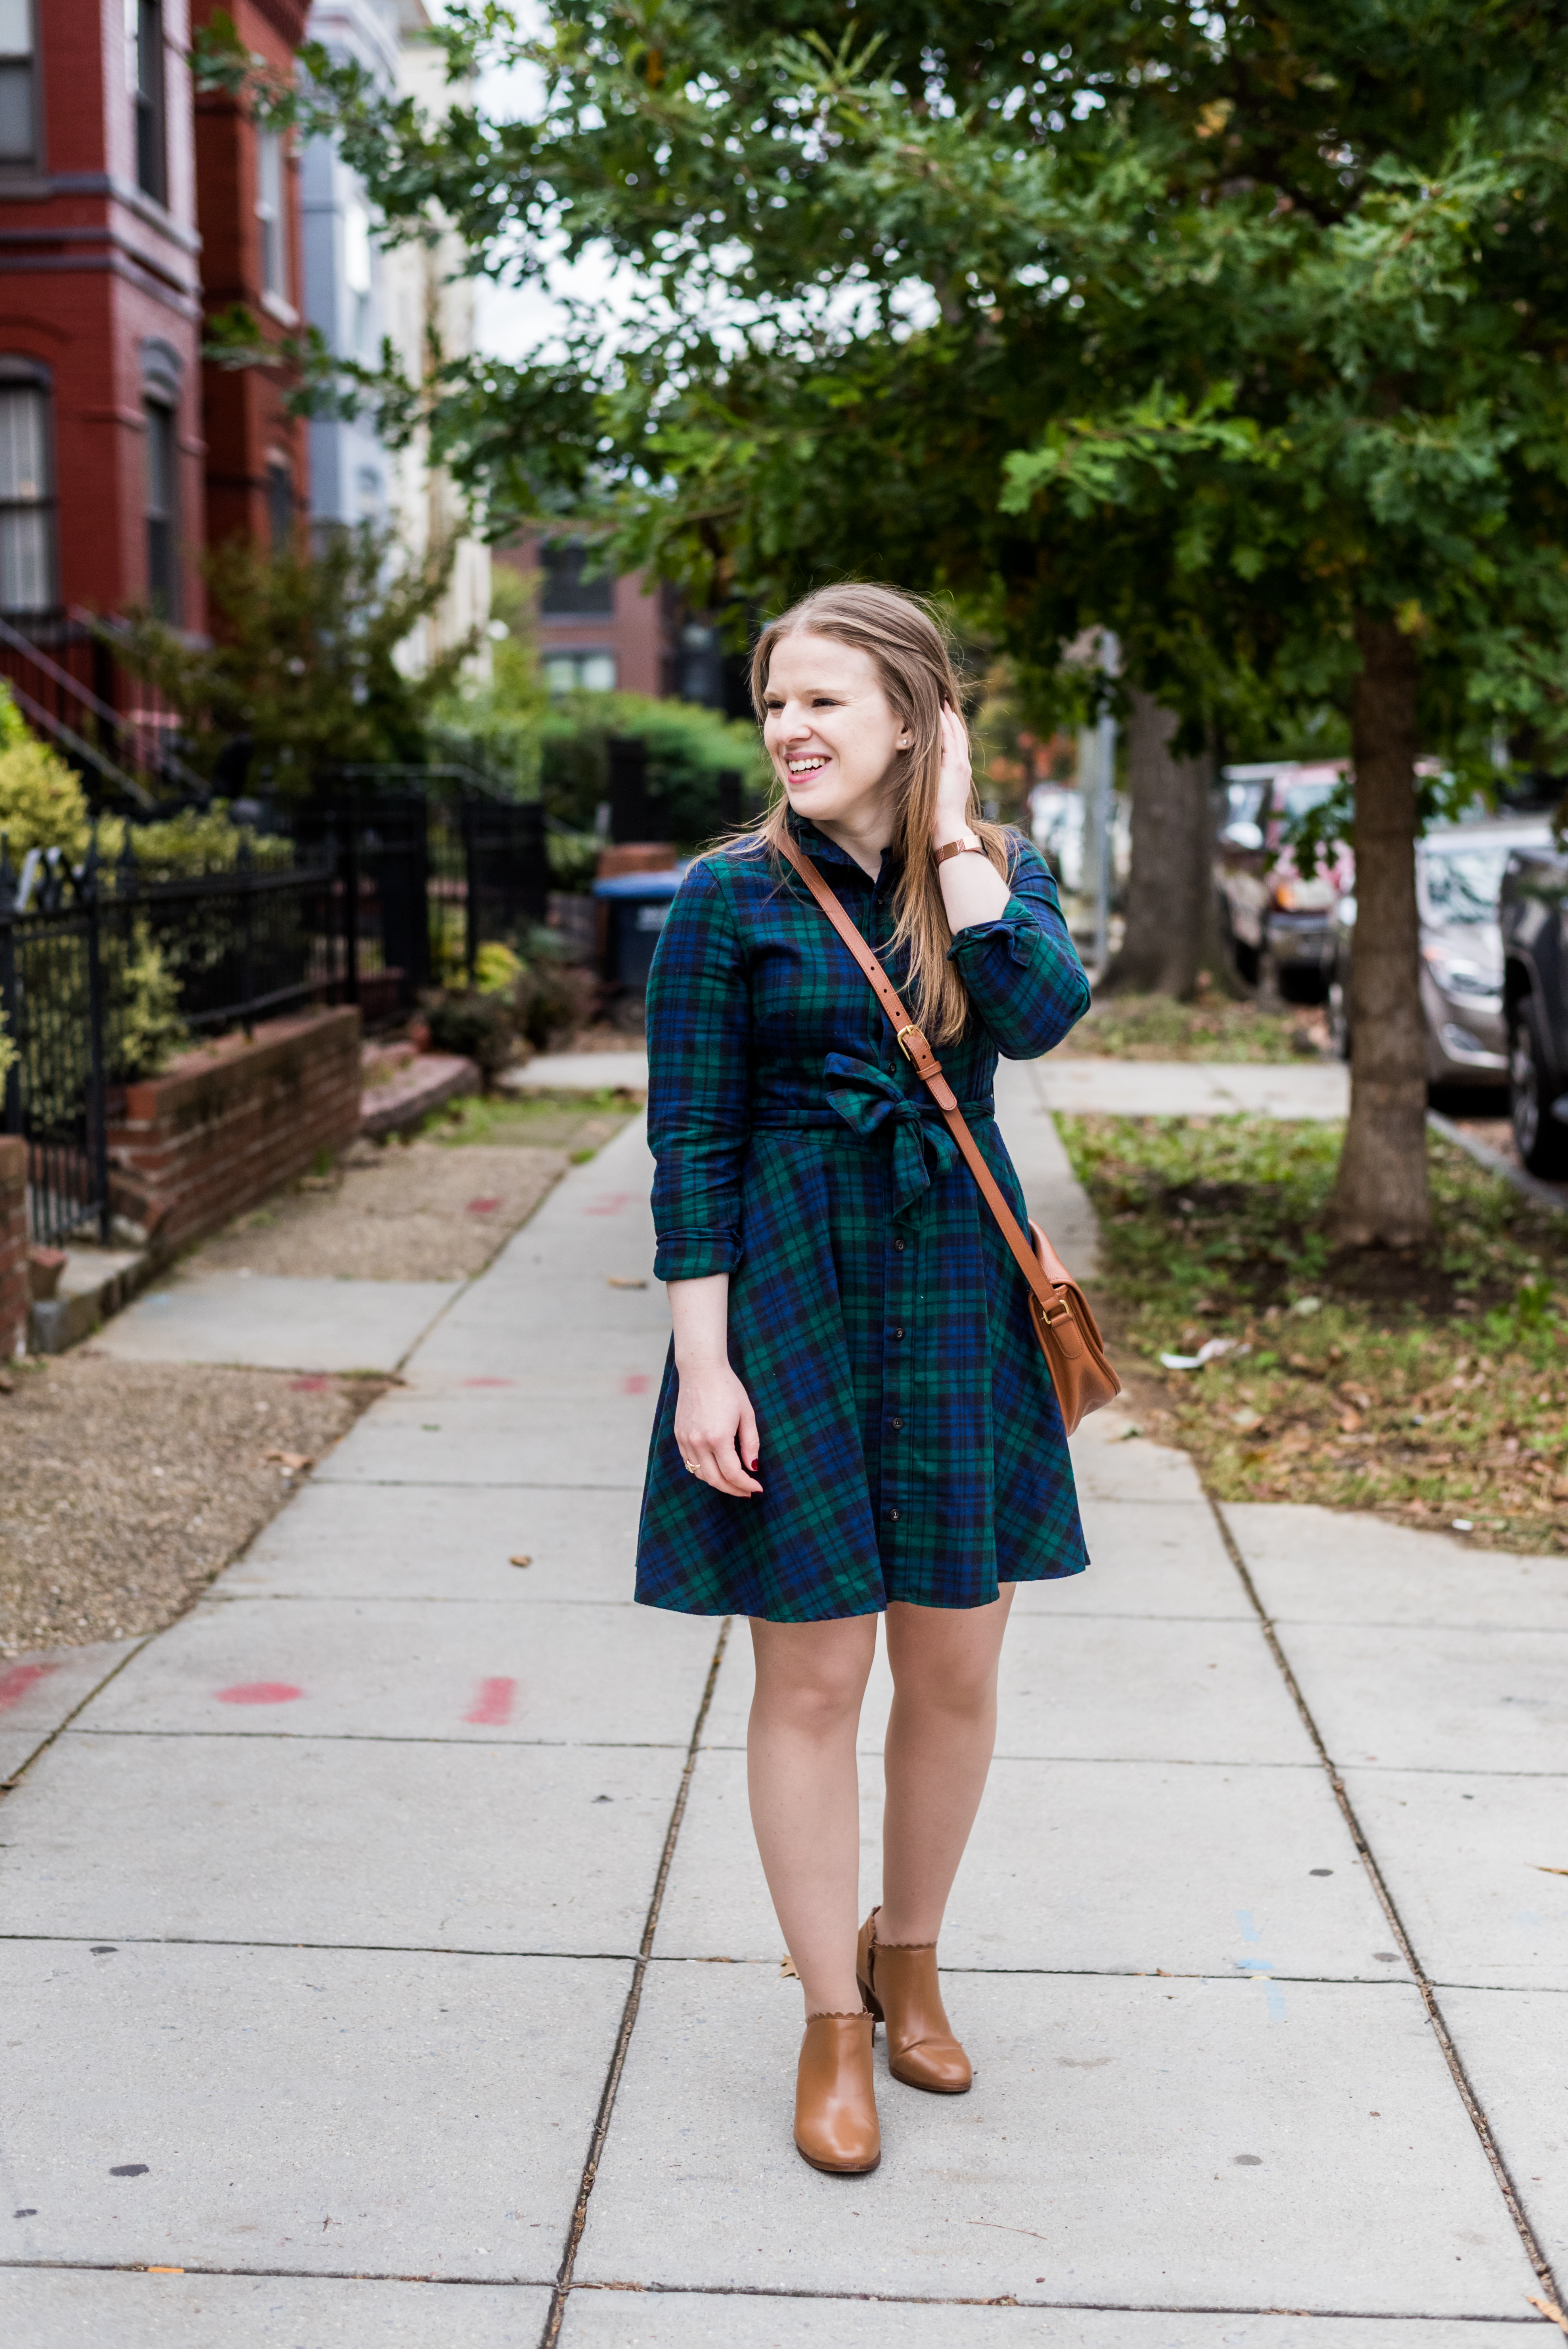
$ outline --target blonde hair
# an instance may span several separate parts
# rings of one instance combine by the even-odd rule
[[[758,724],[763,722],[769,665],[775,649],[785,636],[805,634],[825,636],[861,649],[873,659],[887,700],[912,746],[898,755],[901,769],[893,787],[893,848],[903,862],[894,898],[895,926],[888,951],[907,953],[906,997],[933,1045],[951,1043],[962,1034],[970,1007],[963,981],[947,957],[953,937],[931,849],[942,756],[940,717],[944,702],[962,716],[960,691],[945,632],[930,605],[913,595],[886,585],[853,583],[817,589],[765,626],[751,655],[750,689]],[[981,839],[987,859],[1005,879],[1009,877],[1008,835],[1004,827],[980,820],[973,788],[965,820]],[[753,836],[774,851],[786,825],[789,801],[782,792],[752,829]]]

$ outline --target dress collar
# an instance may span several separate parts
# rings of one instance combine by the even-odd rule
[[[849,877],[873,888],[890,885],[899,867],[895,853],[891,847],[883,851],[881,871],[875,881],[850,854],[810,822],[789,810],[786,815],[786,824],[795,841],[816,863],[841,868]]]

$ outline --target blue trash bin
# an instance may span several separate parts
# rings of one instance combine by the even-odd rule
[[[605,902],[608,917],[604,975],[607,983],[641,994],[645,990],[654,950],[670,903],[685,874],[677,869],[652,873],[622,874],[593,883],[593,896]]]

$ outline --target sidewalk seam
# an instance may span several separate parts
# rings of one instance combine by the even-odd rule
[[[26,1755],[16,1770],[0,1782],[0,1800],[19,1786],[26,1775],[44,1753],[68,1729],[80,1714],[150,1642],[161,1634],[158,1631],[151,1631],[140,1637],[124,1656],[80,1700]]]
[[[593,2131],[567,2239],[542,2339],[541,2349],[556,2349],[573,2278],[573,2271],[632,2035],[639,2012],[642,1992],[694,1772],[733,1619],[727,1616],[721,1624],[688,1745],[686,1761],[667,1828],[631,1982]]]
[[[1228,1555],[1253,1607],[1268,1648],[1326,1773],[1332,1792],[1392,1934],[1419,1991],[1430,2025],[1532,2266],[1553,2301],[1561,2298],[1550,2262],[1536,2238],[1515,2185],[1444,2017],[1432,1983],[1415,1950],[1340,1775],[1332,1759],[1218,1498],[1205,1484],[1204,1490]]]

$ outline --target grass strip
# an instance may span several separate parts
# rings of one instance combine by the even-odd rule
[[[1059,1050],[1066,1055],[1157,1061],[1283,1063],[1322,1058],[1328,1043],[1324,1011],[1302,1007],[1261,1008],[1253,1000],[1232,1000],[1208,990],[1192,1002],[1179,1002],[1166,996],[1113,996],[1098,1000]]]
[[[1459,1528],[1487,1547],[1556,1552],[1568,1548],[1568,1221],[1520,1195],[1441,1137],[1429,1137],[1434,1234],[1421,1250],[1336,1251],[1326,1234],[1326,1213],[1343,1133],[1337,1124],[1241,1117],[1171,1119],[1060,1118],[1064,1143],[1101,1221],[1107,1320],[1130,1369],[1134,1403],[1196,1456],[1221,1499],[1305,1502],[1389,1513],[1411,1524]],[[1163,1369],[1161,1353],[1193,1354],[1209,1339],[1231,1340],[1233,1350],[1196,1371]]]

